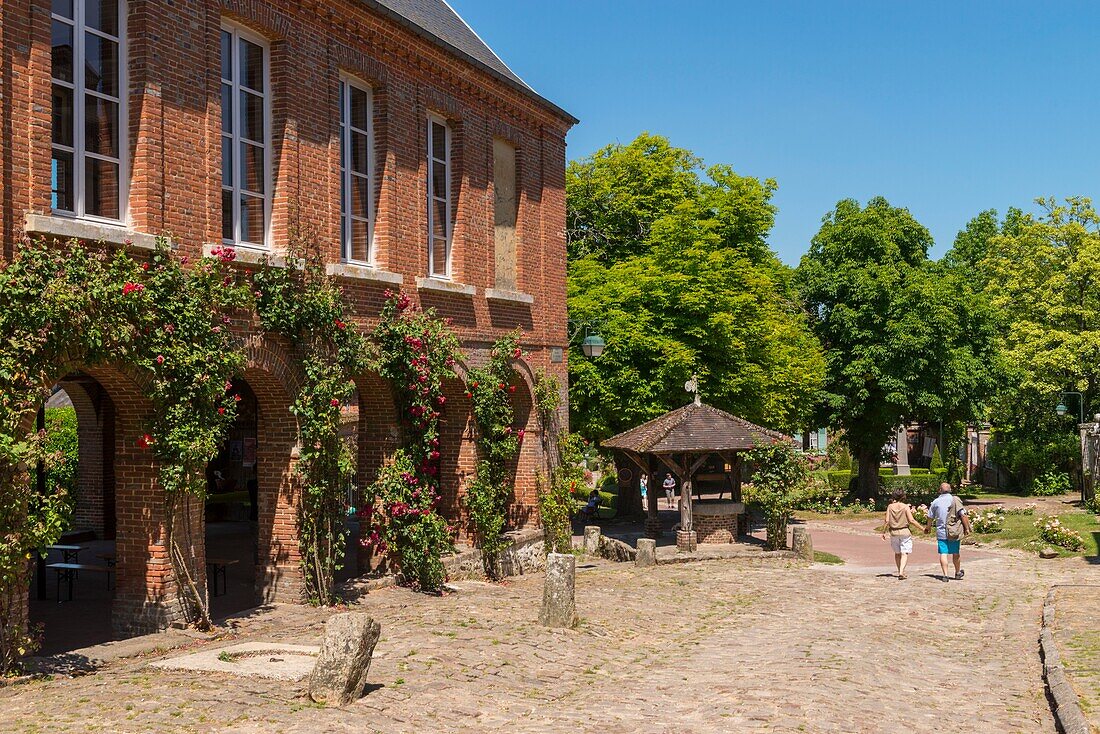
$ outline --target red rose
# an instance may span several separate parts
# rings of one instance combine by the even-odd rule
[[[516,389],[516,386],[512,385],[513,386],[509,386],[508,389],[509,393],[515,393]]]
[[[142,264],[142,268],[144,271],[148,271],[149,269],[149,263],[144,263]]]
[[[165,357],[162,355],[158,355],[155,360],[158,365],[162,365],[165,361]]]
[[[218,407],[217,411],[219,415],[225,415],[226,411],[225,407]]]
[[[521,349],[517,347],[513,352],[513,356],[515,359],[519,359],[522,355],[522,351]]]
[[[441,395],[437,399],[437,403],[439,406],[443,406],[446,402],[446,397]]]
[[[340,401],[334,398],[330,401],[330,405],[333,407],[337,407],[340,405]]]

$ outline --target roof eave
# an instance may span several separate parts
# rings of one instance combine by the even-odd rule
[[[510,78],[463,51],[400,14],[374,0],[359,0],[377,13],[398,24],[411,32],[448,52],[539,104],[572,126],[579,123],[579,119],[539,94],[529,87]]]

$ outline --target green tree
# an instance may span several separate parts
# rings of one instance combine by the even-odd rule
[[[842,431],[858,463],[858,496],[870,500],[878,493],[878,467],[882,448],[898,424],[908,420],[954,420],[979,414],[985,397],[993,390],[995,330],[992,312],[951,269],[927,260],[932,236],[905,209],[893,207],[880,196],[862,207],[854,200],[842,200],[825,218],[798,270],[798,284],[814,330],[825,348],[826,374],[819,418]]]
[[[1100,219],[1089,198],[1078,197],[1059,202],[1052,199],[1037,199],[1041,211],[1036,215],[1022,214],[1002,224],[998,233],[989,239],[986,255],[977,265],[986,284],[985,294],[1003,317],[1000,341],[1005,372],[1004,386],[994,404],[995,458],[1025,485],[1048,468],[1073,469],[1078,456],[1075,429],[1079,408],[1087,417],[1097,408],[1100,386]],[[1059,418],[1053,409],[1063,390],[1083,393],[1064,398],[1070,414]]]
[[[608,347],[599,360],[587,360],[575,351],[570,358],[571,423],[576,431],[597,439],[633,426],[685,402],[684,382],[697,373],[707,402],[765,425],[792,429],[807,420],[822,379],[823,362],[817,343],[808,329],[791,284],[791,271],[781,264],[765,243],[776,213],[770,201],[775,182],[739,176],[728,166],[712,166],[704,177],[693,154],[670,146],[666,139],[645,135],[627,146],[612,146],[570,167],[566,185],[571,221],[621,223],[581,228],[569,266],[569,307],[572,318],[597,322]],[[638,181],[650,188],[644,197],[635,187]],[[632,202],[633,213],[627,217],[624,202]]]

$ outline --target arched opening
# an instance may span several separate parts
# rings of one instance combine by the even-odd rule
[[[118,581],[116,494],[116,407],[109,392],[99,380],[84,372],[72,372],[53,386],[50,398],[40,407],[34,428],[46,431],[51,461],[33,468],[31,478],[39,495],[56,486],[65,487],[69,509],[60,539],[44,553],[36,554],[30,579],[29,612],[30,625],[41,633],[39,653],[48,655],[85,647],[114,639],[112,615]]]
[[[507,508],[506,525],[507,529],[519,529],[527,527],[535,521],[538,505],[536,475],[542,463],[538,421],[534,409],[533,396],[529,385],[518,372],[513,375],[512,385],[514,389],[512,402],[514,411],[513,430],[524,432],[519,452],[512,460],[508,469],[513,491]]]
[[[244,378],[236,378],[231,383],[230,393],[237,398],[237,414],[217,454],[207,465],[207,493],[204,507],[207,588],[212,618],[220,618],[241,610],[256,606],[258,601],[254,583],[258,554],[259,480],[259,402],[253,389]]]
[[[352,504],[360,510],[367,500],[366,493],[381,469],[401,444],[402,436],[391,385],[376,373],[369,373],[355,378],[356,389],[352,404],[345,407],[345,429],[354,428],[352,432],[346,434],[349,440],[354,440],[357,460],[357,472]],[[343,573],[338,578],[362,576],[383,569],[385,558],[373,553],[360,543],[366,529],[357,516],[350,519],[349,548],[345,558]]]
[[[440,425],[440,450],[441,454],[440,479],[441,501],[437,511],[457,528],[459,542],[466,542],[472,537],[474,532],[461,502],[468,478],[476,472],[477,458],[474,442],[472,407],[471,399],[466,396],[467,390],[464,382],[459,379],[445,379],[442,386],[447,401],[443,410]]]

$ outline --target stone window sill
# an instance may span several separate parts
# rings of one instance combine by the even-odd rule
[[[285,257],[268,250],[245,247],[239,247],[230,246],[219,243],[208,243],[203,245],[203,257],[213,257],[213,249],[227,247],[235,251],[236,256],[233,262],[251,265],[262,265],[268,260],[273,267],[286,267],[286,261]]]
[[[529,294],[517,291],[491,288],[485,289],[485,295],[488,300],[510,302],[531,305],[534,301],[534,297]]]
[[[421,290],[429,290],[456,295],[469,296],[475,295],[476,289],[474,286],[436,278],[417,277],[416,282],[417,288]]]
[[[352,263],[338,263],[326,265],[326,271],[327,275],[343,278],[364,280],[396,285],[401,285],[403,281],[403,276],[399,274],[364,265]]]
[[[102,242],[145,250],[153,250],[156,246],[157,237],[146,233],[137,232],[124,226],[66,217],[27,213],[25,219],[25,229],[28,234],[45,235],[65,239],[78,239],[93,242]]]

